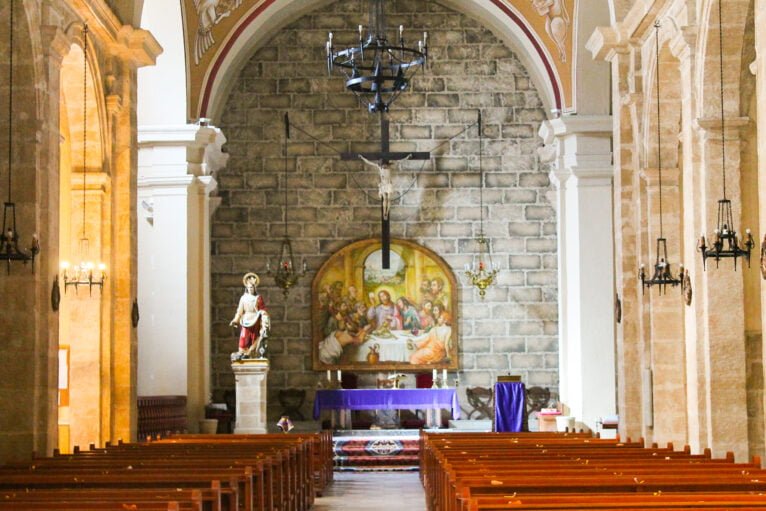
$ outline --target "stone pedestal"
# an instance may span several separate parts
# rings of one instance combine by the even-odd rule
[[[235,375],[236,387],[236,419],[234,433],[239,434],[266,433],[267,404],[266,393],[266,379],[269,368],[269,360],[246,360],[232,363],[232,369]]]

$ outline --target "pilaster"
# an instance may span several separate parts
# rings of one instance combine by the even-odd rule
[[[204,415],[204,407],[210,397],[210,195],[217,185],[214,174],[226,164],[228,156],[220,150],[226,139],[219,129],[207,126],[181,125],[142,127],[139,132],[139,208],[144,214],[139,226],[139,281],[151,283],[139,289],[139,299],[145,314],[153,320],[145,326],[139,324],[141,372],[138,376],[138,388],[141,395],[174,394],[187,395],[188,422],[193,428]],[[167,372],[167,363],[173,366],[172,374]],[[153,318],[162,318],[162,322],[155,322]]]
[[[759,236],[754,236],[759,243],[763,241],[763,237],[766,233],[766,31],[755,29],[756,60],[751,66],[751,71],[756,75],[756,102],[758,126],[757,130],[758,178],[759,228],[757,232]],[[754,27],[763,27],[766,22],[766,0],[754,0]],[[761,280],[760,292],[761,306],[761,325],[766,327],[766,275]],[[764,368],[766,368],[766,349],[764,351]]]
[[[651,398],[652,406],[652,441],[662,444],[670,442],[681,445],[687,444],[686,409],[678,406],[677,396],[685,394],[685,371],[679,369],[685,367],[685,345],[679,340],[683,338],[683,324],[677,320],[683,313],[681,286],[665,288],[663,294],[655,287],[643,290],[643,306],[648,309],[647,322],[650,343],[647,368],[651,370],[652,378]],[[662,169],[662,184],[659,178],[659,170],[654,168],[642,170],[641,176],[646,183],[648,231],[648,244],[642,252],[642,262],[648,275],[652,275],[657,258],[657,237],[665,237],[668,253],[668,260],[673,276],[677,277],[683,262],[680,258],[682,241],[680,234],[681,215],[679,181],[679,169]],[[662,187],[662,218],[660,218],[660,183]]]
[[[702,272],[701,285],[698,292],[703,320],[698,333],[698,341],[703,345],[703,372],[708,384],[705,397],[706,407],[707,444],[712,448],[714,455],[721,456],[727,451],[733,451],[738,459],[748,459],[748,421],[731,421],[731,417],[747,417],[747,390],[744,324],[743,281],[741,275],[734,272],[732,260],[722,260],[718,269],[714,261],[708,260],[707,270]],[[698,203],[702,221],[702,230],[709,238],[717,224],[717,201],[722,198],[722,135],[719,122],[700,118],[696,123],[699,127],[698,138],[700,145],[702,177],[702,194]],[[747,123],[741,119],[726,119],[726,144],[727,197],[733,201],[735,228],[744,234],[740,211],[741,198],[739,180],[739,129]],[[737,272],[746,271],[740,259]]]
[[[613,273],[614,269],[612,215],[612,155],[611,150],[612,120],[610,116],[573,116],[546,121],[540,133],[555,149],[551,155],[556,181],[566,183],[564,190],[560,186],[557,203],[562,209],[559,213],[561,231],[567,234],[558,238],[558,249],[564,260],[562,278],[566,295],[560,294],[559,302],[566,302],[560,337],[560,372],[567,377],[561,380],[562,402],[581,425],[595,430],[597,422],[602,416],[616,414],[615,390],[614,329],[613,301],[614,289]]]

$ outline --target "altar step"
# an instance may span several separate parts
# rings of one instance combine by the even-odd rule
[[[417,470],[419,463],[419,437],[413,434],[413,430],[384,430],[382,431],[369,431],[337,432],[333,437],[334,466],[337,471],[360,471]]]

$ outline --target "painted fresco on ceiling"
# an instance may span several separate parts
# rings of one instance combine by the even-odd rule
[[[209,116],[208,105],[213,84],[222,67],[232,58],[231,51],[247,28],[261,16],[270,16],[269,9],[275,0],[182,0],[184,24],[190,120]],[[560,98],[562,111],[573,111],[573,39],[576,0],[491,0],[491,2],[521,28],[549,66],[548,73]]]

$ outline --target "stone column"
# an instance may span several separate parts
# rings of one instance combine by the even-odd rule
[[[766,230],[766,32],[756,28],[755,35],[756,59],[751,66],[751,70],[756,76],[757,131],[758,177],[759,228],[756,235],[754,229],[754,236],[759,243],[763,241]],[[763,27],[766,22],[766,0],[754,0],[754,7],[755,18],[754,27]],[[766,274],[761,280],[761,316],[762,332],[766,332]],[[763,351],[764,367],[766,371],[766,350]],[[757,253],[754,261],[758,261]]]
[[[612,120],[610,116],[573,116],[546,121],[540,131],[544,140],[552,140],[552,160],[554,171],[563,174],[556,178],[560,183],[567,174],[565,197],[557,199],[559,206],[565,209],[558,213],[564,221],[561,226],[567,236],[559,236],[559,253],[564,254],[563,278],[566,295],[560,293],[559,302],[566,302],[560,335],[561,373],[566,375],[566,380],[561,380],[562,400],[567,412],[575,417],[579,427],[595,429],[601,416],[616,414],[614,323],[613,307],[614,279],[613,233],[612,224],[612,159],[611,146]]]
[[[232,370],[235,376],[236,390],[236,419],[234,433],[241,434],[266,433],[267,405],[267,374],[269,370],[269,362],[265,359],[254,359],[232,363]]]
[[[614,190],[615,266],[616,300],[620,299],[621,320],[616,326],[617,393],[620,435],[636,438],[645,435],[643,424],[643,402],[641,394],[643,341],[640,335],[642,312],[641,291],[637,276],[639,264],[637,250],[639,237],[638,222],[641,211],[635,206],[639,203],[641,193],[637,169],[639,149],[637,145],[638,136],[635,131],[637,112],[641,109],[643,97],[636,90],[633,69],[639,49],[630,43],[610,44],[602,57],[612,63],[612,98],[615,117],[613,132],[614,158]]]
[[[735,274],[732,259],[723,259],[717,269],[714,260],[707,260],[707,270],[702,273],[702,283],[696,295],[701,302],[702,321],[698,339],[704,350],[704,366],[700,368],[709,384],[706,389],[707,429],[707,444],[713,451],[714,456],[721,456],[732,450],[740,461],[748,458],[748,442],[746,362],[744,326],[743,280],[739,272],[747,271],[747,264],[740,259],[737,263],[738,269]],[[717,201],[722,198],[721,165],[722,134],[720,128],[720,119],[698,119],[703,192],[698,203],[703,220],[703,230],[709,239],[717,223]],[[725,119],[727,160],[727,197],[732,200],[735,228],[744,234],[740,211],[741,199],[738,168],[740,151],[739,129],[746,125],[746,119]],[[741,420],[731,420],[734,416]]]
[[[139,230],[139,283],[139,299],[146,322],[139,325],[139,358],[138,391],[140,395],[178,394],[187,396],[188,424],[194,429],[203,415],[210,391],[210,287],[210,194],[217,186],[214,174],[225,165],[228,156],[220,151],[226,137],[216,128],[193,125],[143,127],[139,129],[139,186],[138,208],[140,213]]]
[[[698,293],[702,286],[704,275],[701,258],[695,242],[703,229],[704,221],[702,217],[704,187],[699,169],[701,164],[699,152],[691,149],[695,147],[697,134],[694,126],[697,92],[694,83],[696,60],[695,55],[697,31],[691,27],[685,27],[670,42],[671,51],[679,61],[681,101],[681,130],[679,140],[684,151],[679,162],[682,173],[682,200],[685,211],[694,212],[683,216],[683,259],[690,274],[693,293],[692,303],[684,308],[684,332],[685,350],[687,435],[689,444],[693,452],[697,453],[707,446],[707,427],[708,403],[705,397],[708,393],[709,380],[704,369],[706,354],[699,334],[703,329],[703,303]]]
[[[685,346],[680,341],[683,337],[683,324],[679,319],[683,313],[683,300],[680,286],[666,288],[663,295],[656,286],[643,290],[643,304],[648,310],[647,321],[644,327],[648,329],[649,349],[646,367],[652,371],[651,403],[653,403],[651,441],[662,444],[673,442],[678,445],[687,444],[686,411],[681,398],[685,391],[685,372],[680,369],[685,367]],[[681,262],[680,257],[681,250],[680,223],[681,214],[678,169],[663,169],[662,185],[663,229],[662,235],[667,239],[668,260],[675,278],[678,274]],[[657,240],[660,236],[659,185],[659,169],[644,169],[641,174],[646,183],[647,195],[648,245],[641,255],[648,279],[653,275],[657,254]]]

